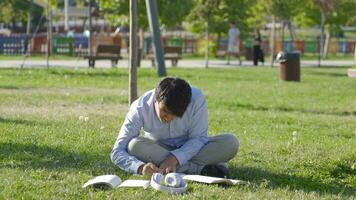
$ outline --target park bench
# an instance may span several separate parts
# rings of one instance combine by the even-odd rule
[[[172,64],[172,66],[177,66],[178,60],[181,59],[182,59],[182,48],[180,47],[164,47],[164,59],[167,60],[171,60]],[[155,56],[154,54],[150,54],[146,57],[151,60],[152,64],[152,66],[155,66]]]
[[[227,46],[225,46],[219,45],[216,51],[216,57],[221,58],[223,58],[227,56]]]
[[[91,56],[90,55],[86,56],[83,57],[86,59],[88,59],[89,65],[89,67],[95,68],[95,61],[98,60],[111,60],[112,66],[113,67],[117,66],[118,61],[123,58],[122,57],[120,54],[120,50],[121,51],[120,45],[106,45],[100,44],[102,45],[98,45],[97,48],[95,55]]]

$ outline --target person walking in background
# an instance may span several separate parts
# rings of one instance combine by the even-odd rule
[[[240,44],[239,35],[240,37],[240,31],[236,26],[235,22],[230,22],[229,25],[230,27],[228,33],[228,53],[227,51],[228,60],[227,64],[230,64],[230,56],[234,56],[238,57],[239,61],[239,65],[241,65],[240,52],[239,46]]]
[[[66,36],[69,37],[73,38],[75,33],[75,32],[74,28],[72,28],[68,30]]]
[[[261,61],[263,66],[264,64],[264,56],[263,52],[261,48],[261,43],[262,41],[259,29],[256,29],[254,34],[253,49],[253,62],[255,66],[258,66],[258,61]]]

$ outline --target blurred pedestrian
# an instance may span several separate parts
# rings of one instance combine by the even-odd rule
[[[228,60],[227,64],[230,64],[230,56],[233,56],[238,57],[239,63],[240,66],[241,64],[240,51],[239,47],[240,45],[240,41],[239,37],[240,35],[240,31],[236,26],[235,22],[230,22],[229,25],[230,27],[228,33],[228,50],[227,52]]]
[[[256,29],[254,34],[253,51],[253,64],[256,66],[258,66],[258,61],[261,61],[263,66],[264,64],[264,55],[261,46],[262,41],[259,29]]]
[[[69,37],[74,37],[75,30],[72,28],[68,30],[66,36]]]

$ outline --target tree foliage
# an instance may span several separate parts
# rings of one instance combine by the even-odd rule
[[[253,25],[259,27],[266,23],[270,20],[271,16],[275,16],[277,20],[283,20],[285,21],[292,20],[294,17],[296,15],[305,9],[305,2],[310,0],[291,0],[287,1],[283,0],[254,0],[252,4],[253,4],[249,9],[249,10],[252,14],[247,20],[248,24],[251,26]]]
[[[0,3],[0,14],[1,12],[0,18],[0,22],[6,23],[10,23],[14,20],[21,21],[27,20],[27,16],[28,10],[30,6],[30,2],[29,1],[17,0],[2,0]]]
[[[196,0],[195,5],[188,18],[187,19],[190,24],[189,29],[194,32],[199,33],[204,32],[204,25],[209,19],[209,32],[217,34],[223,34],[227,33],[228,27],[229,22],[235,22],[237,26],[240,30],[243,38],[249,31],[247,22],[246,24],[246,19],[249,15],[248,11],[248,7],[251,6],[250,1],[246,0]]]
[[[277,20],[290,20],[296,25],[302,27],[306,27],[319,26],[321,22],[321,12],[324,10],[326,14],[326,24],[328,28],[334,27],[336,31],[338,29],[344,25],[356,25],[356,0],[291,0],[287,1],[281,0],[254,0],[249,10],[252,14],[246,19],[248,26],[255,26],[259,27],[268,22],[273,14]]]
[[[356,26],[356,1],[354,0],[305,0],[305,4],[308,5],[302,11],[298,13],[294,19],[297,23],[303,27],[308,27],[318,25],[321,23],[321,12],[325,11],[326,17],[326,26],[329,30],[333,32],[337,32],[341,30],[341,26],[347,25]]]
[[[23,22],[24,25],[27,20],[28,20],[28,14],[30,10],[31,12],[31,2],[28,0],[1,0],[0,3],[0,23],[10,24],[11,23],[19,22]],[[44,23],[44,21],[40,21],[41,17],[43,13],[43,8],[39,7],[40,6],[33,5],[31,20],[32,25],[33,24]]]
[[[193,1],[189,0],[157,0],[158,8],[161,25],[162,24],[169,28],[177,25],[181,25],[185,16],[189,13],[193,5]],[[129,1],[125,0],[101,0],[100,5],[106,19],[110,20],[113,24],[118,25],[128,25],[129,21]],[[138,9],[137,7],[138,22],[139,26],[145,29],[148,27],[148,22],[146,10],[146,5],[145,0],[138,0]]]
[[[271,16],[275,16],[277,21],[288,20],[300,27],[304,27],[319,26],[321,21],[321,12],[325,10],[326,16],[326,27],[332,30],[340,30],[340,27],[345,25],[356,26],[356,0],[291,0],[287,1],[283,0],[157,0],[161,25],[162,23],[169,29],[183,24],[191,31],[198,33],[205,32],[205,24],[209,19],[209,32],[217,34],[226,34],[229,21],[234,21],[240,30],[242,38],[246,37],[251,32],[254,27],[260,28],[267,23],[271,21]],[[129,25],[129,0],[91,0],[100,4],[101,13],[114,25]],[[30,0],[0,0],[0,23],[27,22],[30,5]],[[138,24],[140,28],[147,29],[148,25],[145,0],[138,0]],[[43,12],[42,7],[34,6],[32,18],[32,24],[38,24],[40,18]],[[64,4],[64,0],[50,0],[52,6],[62,8]],[[87,5],[87,0],[76,0],[76,6],[82,7]]]

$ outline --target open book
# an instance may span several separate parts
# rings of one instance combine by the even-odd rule
[[[145,189],[149,187],[150,185],[150,180],[127,180],[122,182],[122,181],[119,176],[113,175],[101,175],[87,181],[82,187],[85,188],[91,187],[104,189],[107,188],[133,187],[141,187]],[[223,184],[230,185],[245,184],[246,182],[244,181],[232,179],[221,178],[213,177],[198,175],[191,175],[181,174],[182,178],[187,181],[191,181],[209,184]]]
[[[202,183],[213,184],[223,184],[232,185],[243,184],[247,183],[245,181],[232,179],[220,178],[207,176],[197,175],[188,175],[182,174],[182,178],[187,181],[193,181]]]
[[[123,182],[122,182],[121,178],[115,175],[101,175],[87,181],[83,186],[83,188],[91,187],[104,189],[107,188],[111,188],[130,187],[142,187],[145,189],[149,187],[150,183],[150,181],[148,180],[127,180]]]

